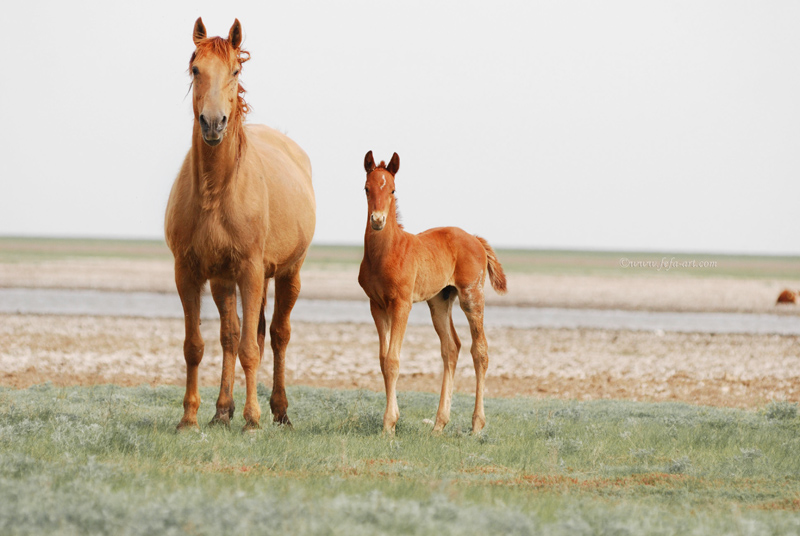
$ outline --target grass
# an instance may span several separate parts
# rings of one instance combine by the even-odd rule
[[[497,249],[498,256],[507,272],[553,275],[585,275],[639,277],[663,276],[668,274],[675,277],[723,277],[796,280],[800,269],[800,256],[759,256],[737,255],[683,254],[663,252],[631,252]],[[116,258],[172,261],[172,256],[163,240],[59,239],[54,238],[0,237],[0,263],[39,262],[80,258]],[[314,245],[310,248],[306,264],[317,268],[359,265],[362,257],[362,246]],[[650,263],[675,262],[717,263],[709,268],[672,268],[668,271],[664,269],[620,266],[625,261]]]
[[[485,403],[489,426],[479,438],[468,435],[473,399],[455,395],[452,421],[441,437],[429,433],[438,398],[434,394],[400,393],[401,418],[395,438],[380,436],[384,394],[295,387],[289,391],[294,430],[267,425],[256,433],[242,434],[240,411],[232,429],[203,426],[197,431],[177,433],[174,428],[182,413],[182,390],[174,387],[123,388],[111,386],[59,388],[45,385],[24,390],[0,389],[0,534],[212,534],[229,533],[352,534],[783,534],[800,532],[800,424],[794,404],[773,403],[757,412],[674,404],[652,404],[617,401],[580,402],[520,399],[490,399]],[[201,422],[209,421],[213,413],[214,389],[202,391]],[[261,406],[268,409],[269,388],[259,387]],[[237,405],[241,410],[243,393],[237,391]]]

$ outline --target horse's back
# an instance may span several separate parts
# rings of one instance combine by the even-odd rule
[[[274,168],[278,175],[285,177],[296,177],[311,186],[312,175],[310,159],[302,148],[289,137],[277,130],[262,124],[246,125],[246,130],[248,137],[248,143],[259,153],[269,157],[269,165]]]
[[[311,175],[311,166],[309,158],[299,145],[283,133],[264,125],[247,125],[248,145],[247,164],[264,179],[269,201],[269,232],[267,238],[266,254],[272,257],[265,260],[278,266],[279,271],[281,265],[292,265],[295,261],[304,256],[314,234],[316,219],[315,213],[316,207]]]

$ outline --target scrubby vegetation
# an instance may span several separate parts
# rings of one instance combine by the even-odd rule
[[[780,534],[800,532],[800,424],[794,404],[772,403],[758,412],[701,407],[682,404],[651,404],[613,401],[579,402],[522,399],[486,400],[488,427],[480,437],[469,436],[473,399],[467,396],[454,396],[453,421],[440,437],[429,433],[437,394],[400,393],[401,418],[395,438],[381,436],[384,399],[381,393],[301,388],[289,389],[294,430],[268,425],[254,433],[241,433],[241,414],[230,429],[204,425],[197,431],[177,433],[174,428],[181,415],[182,390],[172,387],[90,387],[58,388],[46,385],[23,390],[0,389],[0,534],[308,534],[577,534]],[[202,391],[201,422],[208,422],[213,414],[214,389]],[[266,411],[269,390],[262,387],[258,395]]]

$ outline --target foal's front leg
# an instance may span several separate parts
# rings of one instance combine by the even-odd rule
[[[261,359],[261,349],[258,342],[258,329],[263,298],[263,292],[265,283],[263,264],[261,258],[250,262],[245,262],[238,279],[242,300],[242,308],[243,312],[242,329],[238,352],[246,380],[246,399],[243,414],[245,421],[245,429],[259,428],[261,411],[257,396],[257,374]]]
[[[384,432],[391,435],[395,433],[395,427],[399,417],[399,409],[396,394],[396,386],[399,373],[399,356],[412,303],[397,300],[390,303],[387,309],[389,328],[389,335],[388,348],[385,357],[382,361],[381,366],[386,390],[387,404],[384,419]]]

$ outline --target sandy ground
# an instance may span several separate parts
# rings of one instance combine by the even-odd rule
[[[774,400],[800,401],[800,336],[698,334],[579,329],[524,329],[489,328],[490,366],[487,378],[487,396],[529,396],[587,400],[605,398],[657,401],[682,401],[720,406],[755,408]],[[58,385],[116,383],[125,385],[152,384],[182,384],[186,375],[182,355],[183,321],[128,318],[18,315],[0,315],[0,385],[24,387],[48,381]],[[553,276],[510,274],[508,297],[487,293],[487,301],[492,304],[636,310],[757,312],[800,316],[800,307],[773,305],[781,288],[800,288],[800,282],[714,278]],[[287,384],[384,390],[377,357],[377,337],[373,325],[336,323],[315,324],[295,322],[287,360]],[[35,264],[0,264],[0,287],[84,288],[173,292],[171,264],[157,261],[78,260]],[[431,326],[409,326],[401,357],[400,389],[439,392],[442,368],[438,340]],[[321,299],[365,299],[355,280],[355,267],[304,270],[302,297]],[[222,358],[218,340],[219,322],[211,321],[202,325],[207,351],[199,373],[203,385],[218,386]],[[467,329],[459,331],[463,343],[456,381],[457,392],[474,393],[474,380]],[[271,381],[271,355],[267,352],[258,379],[269,385]],[[243,386],[243,375],[239,367],[236,380]]]

